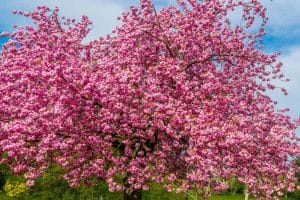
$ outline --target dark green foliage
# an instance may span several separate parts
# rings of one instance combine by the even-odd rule
[[[3,188],[5,184],[6,180],[6,176],[7,176],[9,169],[8,171],[8,167],[2,164],[0,164],[0,191],[4,189]]]
[[[75,189],[74,188],[70,188],[67,182],[61,178],[62,170],[61,168],[55,165],[51,165],[48,171],[41,177],[37,180],[35,186],[28,190],[17,199],[22,200],[123,200],[123,193],[119,192],[112,193],[108,191],[108,188],[105,181],[96,178],[90,181],[96,184],[90,186],[82,184],[81,186]],[[195,200],[197,196],[196,192],[191,191],[187,193],[181,193],[169,192],[164,189],[161,184],[155,183],[151,183],[149,191],[143,191],[143,200]],[[210,200],[243,200],[244,198],[243,194],[238,194],[238,193],[242,192],[243,186],[234,179],[229,183],[232,188],[226,193],[220,195],[216,195],[210,198]],[[0,171],[2,173],[4,180],[17,181],[25,182],[25,179],[21,176],[12,175],[8,167],[0,164]],[[291,194],[288,194],[288,200],[299,200],[300,192],[297,191]],[[14,198],[10,198],[6,196],[4,191],[0,191],[0,200],[14,200]],[[235,191],[237,194],[231,194]]]
[[[60,178],[61,170],[59,167],[52,165],[49,169],[43,176],[38,179],[37,180],[35,186],[29,189],[28,194],[27,194],[25,199],[41,199],[45,200],[56,199],[62,199],[64,192],[68,191],[69,189],[68,183]]]
[[[47,200],[95,200],[116,199],[114,200],[122,199],[121,193],[112,193],[108,192],[108,188],[104,181],[97,180],[93,181],[97,184],[90,186],[84,185],[84,184],[79,187],[75,189],[74,188],[70,188],[67,182],[61,178],[62,170],[59,166],[52,165],[46,173],[42,177],[38,179],[35,186],[29,190],[28,194],[22,199],[27,200],[40,200],[38,199]]]
[[[295,161],[298,167],[300,167],[300,157],[298,157]],[[300,172],[296,173],[296,175],[298,179],[298,184],[300,181],[300,173],[298,173]]]
[[[240,183],[236,177],[231,178],[228,182],[229,188],[227,191],[223,192],[223,194],[229,194],[233,195],[240,194],[244,194],[244,186],[241,182]]]
[[[289,193],[288,196],[294,199],[300,200],[300,191],[298,190],[294,191],[293,193]],[[300,168],[300,157],[298,157],[295,161],[298,167],[299,166]],[[296,175],[298,179],[298,181],[297,185],[300,185],[300,173],[297,173]]]
[[[180,193],[179,194],[172,192],[174,193],[171,193],[167,191],[163,188],[161,184],[153,183],[150,186],[150,190],[148,191],[143,191],[143,200],[188,200],[187,195]]]
[[[4,188],[4,186],[6,182],[8,179],[13,180],[19,180],[23,178],[18,176],[13,176],[8,166],[3,164],[0,164],[0,190],[1,192]],[[1,198],[1,194],[0,196]]]
[[[5,184],[5,174],[4,173],[0,171],[0,190],[2,190]]]

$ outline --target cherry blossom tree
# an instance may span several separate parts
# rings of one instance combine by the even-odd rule
[[[247,186],[252,195],[265,199],[277,198],[286,190],[293,191],[295,187],[297,167],[291,160],[299,154],[299,146],[295,131],[299,123],[286,114],[287,109],[277,110],[276,101],[267,96],[266,91],[279,88],[272,83],[277,80],[287,81],[281,72],[282,64],[276,60],[279,53],[267,54],[262,51],[261,40],[267,20],[266,10],[258,0],[177,0],[177,4],[156,11],[150,0],[141,0],[140,7],[132,7],[119,18],[121,24],[109,35],[87,43],[82,42],[91,27],[91,23],[85,15],[80,22],[59,16],[57,7],[53,11],[44,5],[31,12],[14,12],[33,19],[34,26],[16,27],[15,32],[1,34],[11,39],[3,46],[0,58],[0,147],[1,162],[8,164],[14,172],[24,174],[29,187],[47,168],[51,162],[63,166],[65,178],[73,188],[82,183],[90,183],[93,176],[106,180],[110,191],[124,191],[124,199],[141,199],[141,190],[147,190],[152,181],[162,183],[167,190],[181,192],[194,189],[206,198],[213,192],[227,189],[226,181],[234,177]],[[241,21],[238,25],[232,22],[230,13],[241,10]],[[285,95],[286,90],[281,88]]]

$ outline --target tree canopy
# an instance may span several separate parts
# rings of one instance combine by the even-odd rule
[[[16,11],[15,13],[31,18],[36,25],[19,27],[13,33],[1,33],[11,39],[3,47],[0,57],[0,153],[2,162],[9,164],[15,173],[24,173],[30,187],[52,162],[63,167],[65,179],[74,187],[82,183],[89,183],[91,176],[105,179],[111,191],[125,191],[147,190],[151,181],[163,183],[168,190],[185,191],[191,189],[204,192],[226,189],[226,180],[235,177],[247,186],[254,195],[268,199],[281,195],[284,190],[294,191],[298,167],[290,160],[299,154],[298,140],[295,131],[299,123],[288,116],[285,109],[277,110],[276,101],[267,96],[266,91],[275,89],[274,80],[286,81],[281,71],[282,63],[276,60],[279,53],[265,54],[260,45],[260,39],[265,34],[264,27],[267,21],[266,10],[258,0],[205,0],[177,0],[177,6],[170,6],[157,11],[150,0],[141,0],[140,7],[132,7],[120,17],[121,23],[110,35],[86,43],[82,41],[91,29],[91,23],[85,15],[80,22],[60,16],[58,8],[52,10],[43,5],[31,12]],[[233,10],[242,10],[242,21],[240,25],[233,24],[229,14]],[[257,28],[257,21],[262,22]],[[286,95],[286,89],[281,89]]]

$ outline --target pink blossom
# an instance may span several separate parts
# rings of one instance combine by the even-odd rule
[[[267,21],[266,10],[259,1],[246,0],[228,1],[219,0],[191,1],[177,0],[178,6],[170,6],[158,11],[152,6],[151,0],[141,0],[141,7],[133,7],[120,17],[121,23],[112,34],[87,43],[83,42],[91,27],[91,23],[85,15],[80,22],[66,18],[60,18],[58,8],[51,10],[44,5],[31,12],[15,12],[33,20],[37,26],[18,27],[14,32],[1,34],[12,39],[3,45],[0,57],[0,153],[7,156],[1,160],[17,172],[24,172],[29,185],[54,162],[64,168],[64,177],[73,188],[95,176],[104,179],[108,184],[110,191],[148,189],[149,183],[155,181],[163,183],[168,190],[186,191],[210,185],[214,191],[225,189],[227,180],[234,175],[247,186],[253,195],[269,199],[280,195],[287,187],[290,192],[295,189],[295,173],[300,170],[288,159],[299,156],[300,149],[295,131],[300,123],[291,119],[286,113],[287,109],[277,110],[276,101],[266,95],[265,91],[279,88],[270,83],[271,79],[285,80],[281,71],[283,66],[277,59],[279,53],[267,54],[261,50],[259,41],[264,34],[264,27]],[[227,11],[243,8],[243,20],[240,25],[232,25]],[[261,21],[257,32],[247,29],[258,24],[253,21]],[[115,179],[116,175],[121,176],[124,184],[118,183]],[[281,92],[288,94],[284,87]]]

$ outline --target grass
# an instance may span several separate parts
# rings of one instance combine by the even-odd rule
[[[77,193],[77,195],[73,193],[67,193],[69,192],[62,194],[64,196],[60,199],[63,200],[98,200],[102,198],[104,200],[122,200],[122,194],[120,193],[104,193],[101,195],[84,195]],[[143,200],[196,200],[192,198],[188,198],[184,197],[184,195],[180,194],[171,193],[160,191],[148,191],[143,193]],[[209,200],[244,200],[244,195],[240,194],[233,195],[227,194],[229,195],[223,194],[225,195],[216,195],[209,198]],[[43,196],[24,196],[16,199],[25,200],[58,200],[56,197],[52,197],[48,194],[52,191],[48,191],[49,193],[45,192]],[[3,191],[0,191],[0,200],[14,200],[17,198],[11,198],[7,197]],[[292,198],[287,198],[289,199],[282,198],[282,200],[298,200],[300,199]],[[251,197],[250,196],[249,200],[255,200],[255,198]]]
[[[208,200],[244,200],[245,196],[244,198],[244,195],[240,194],[233,195],[227,194],[229,195],[219,195],[213,196]],[[300,199],[294,198],[281,198],[281,200],[298,200]],[[249,197],[249,200],[255,200],[255,198],[253,197]]]
[[[213,196],[209,199],[212,200],[244,200],[245,196],[244,198],[244,195],[240,194],[232,195],[228,194],[230,195],[221,195]],[[251,197],[249,197],[249,200],[255,200],[255,198]]]

